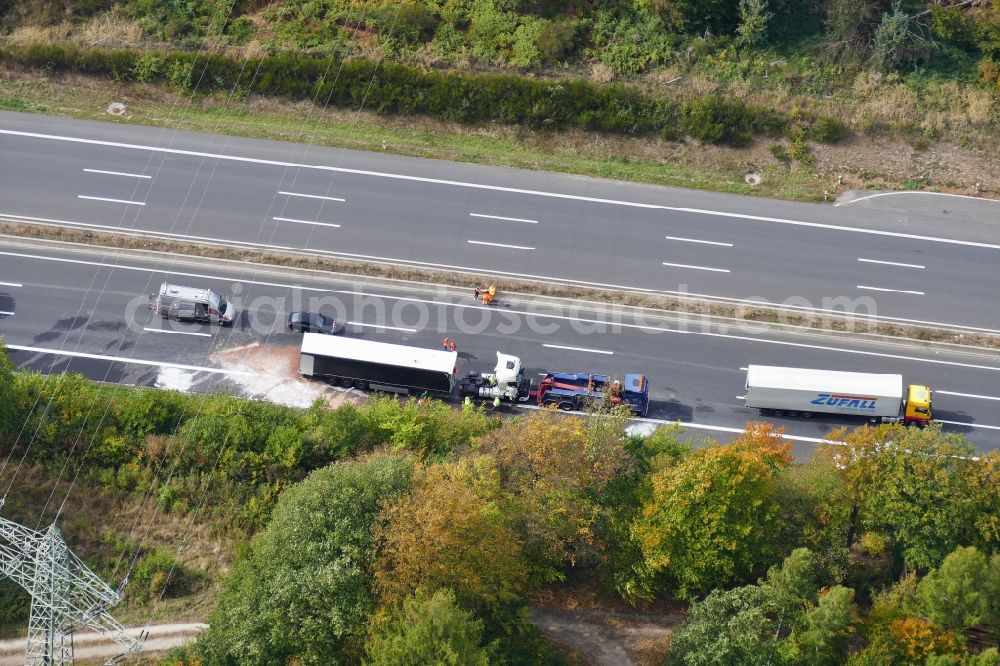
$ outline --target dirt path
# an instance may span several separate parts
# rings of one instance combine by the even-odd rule
[[[204,624],[191,623],[187,624],[171,624],[155,625],[144,628],[131,628],[127,630],[130,636],[137,637],[145,630],[149,632],[143,644],[143,650],[140,654],[147,654],[165,651],[184,644],[192,640],[208,626]],[[79,633],[74,636],[74,656],[76,660],[97,660],[111,658],[121,653],[120,648],[102,635],[94,633]],[[0,666],[19,666],[24,663],[25,639],[0,640]]]
[[[545,608],[532,608],[531,613],[532,620],[551,640],[569,647],[586,663],[596,666],[643,666],[661,663],[669,645],[669,638],[672,630],[681,619],[673,614],[659,615],[593,610],[568,610]]]

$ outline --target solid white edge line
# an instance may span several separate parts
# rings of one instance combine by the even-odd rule
[[[995,401],[1000,401],[1000,397],[972,394],[934,389],[933,394],[949,395],[954,396]]]
[[[629,418],[629,422],[636,422],[679,427],[706,430],[736,434],[742,434],[746,431],[740,428],[703,424],[673,420],[658,419],[646,417]],[[846,442],[811,437],[774,433],[779,437],[786,440],[818,444],[826,444],[844,446]],[[528,405],[518,404],[516,408],[536,411],[544,409],[536,405]],[[578,411],[568,411],[559,413],[590,417],[590,413]]]
[[[375,324],[371,324],[359,322],[348,321],[344,324],[363,327],[370,327],[389,330],[395,330],[413,333],[417,333],[416,329],[401,327],[388,326]]]
[[[278,194],[294,197],[308,198],[341,202],[345,202],[347,199],[336,197],[291,192],[289,191],[279,191]]]
[[[999,201],[982,197],[949,193],[925,191],[911,191],[900,191],[877,193],[853,199],[843,202],[838,202],[833,205],[837,206],[846,205],[857,202],[881,197],[901,195],[921,195],[944,196],[958,198],[968,199],[985,202],[1000,203]]]
[[[336,228],[341,228],[340,224],[311,221],[280,217],[272,217],[272,220],[279,222],[285,222],[303,224],[321,226]]]
[[[661,262],[664,266],[690,269],[726,273],[732,272],[728,269],[724,269],[692,265],[678,264],[677,263]]]
[[[86,265],[106,268],[144,272],[155,274],[162,274],[166,276],[178,276],[199,278],[224,281],[234,281],[242,283],[318,292],[329,292],[332,290],[316,287],[310,287],[294,284],[286,284],[252,280],[221,277],[217,275],[211,275],[170,270],[171,271],[119,264],[111,264],[103,262],[94,262],[58,257],[48,257],[23,253],[18,253],[6,251],[0,251],[0,256],[9,256],[58,262]]]
[[[156,333],[177,334],[190,335],[194,336],[207,337],[212,337],[211,334],[197,332],[175,331],[148,327],[144,327],[143,331]]]
[[[99,174],[119,176],[143,179],[152,179],[151,175],[138,174],[94,169],[84,168],[83,171],[85,172]]]
[[[485,214],[469,213],[470,217],[482,218],[524,223],[534,224],[538,224],[537,220],[498,216]]]
[[[1000,426],[989,425],[966,422],[960,422],[935,419],[935,422],[949,425],[953,425],[965,427],[972,429],[984,429],[1000,431]]]
[[[927,266],[914,264],[870,259],[862,258],[858,258],[858,262],[894,266],[921,269],[925,269]]]
[[[0,311],[0,316],[14,316],[16,312]]]
[[[857,285],[857,289],[867,290],[892,293],[900,293],[914,295],[925,295],[925,293],[921,291],[892,289],[860,285]]]
[[[543,343],[542,347],[565,350],[594,353],[609,355],[614,355],[613,351],[602,350],[560,345],[549,344]]]
[[[22,288],[23,284],[19,283],[5,282],[0,282],[0,286],[14,287],[18,288]]]
[[[650,423],[658,425],[677,426],[683,429],[687,428],[729,433],[734,434],[744,434],[746,430],[739,428],[704,424],[674,420],[668,420],[643,417],[637,417],[628,420],[632,422]],[[839,446],[846,446],[846,442],[821,438],[775,433],[780,438],[791,441],[818,444],[823,444]],[[985,425],[971,423],[940,420],[934,422],[950,425],[954,425],[974,429],[980,428],[1000,431],[1000,426]],[[590,417],[590,413],[578,411],[568,411],[560,413]],[[519,409],[540,410],[543,408],[533,405],[517,405]]]
[[[247,376],[258,375],[254,372],[226,370],[217,368],[209,368],[197,366],[124,357],[109,356],[105,355],[45,348],[12,344],[6,344],[7,348],[13,350],[89,359],[165,368],[181,369],[214,374]]]
[[[767,222],[831,230],[992,249],[1000,249],[1000,245],[896,232],[763,216],[684,207],[676,207],[586,196],[466,182],[325,165],[308,164],[162,147],[116,142],[5,129],[0,129],[0,134],[66,142],[197,157],[271,166],[307,169],[408,181],[528,195],[655,210],[663,210]]]
[[[467,243],[476,245],[489,246],[512,249],[523,250],[534,250],[534,247],[530,247],[496,243],[472,240],[468,240]]]
[[[732,247],[735,246],[731,243],[686,238],[669,236],[665,236],[666,240],[704,244],[718,246]]]
[[[72,226],[111,230],[128,235],[152,235],[165,238],[188,240],[199,240],[217,243],[273,249],[296,250],[292,247],[257,243],[245,241],[177,234],[150,230],[128,229],[114,226],[27,216],[0,212],[0,217],[33,222],[44,225],[61,226]]]

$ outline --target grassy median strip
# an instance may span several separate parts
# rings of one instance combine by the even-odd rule
[[[983,349],[1000,349],[1000,336],[949,329],[906,325],[859,317],[823,315],[773,307],[756,307],[741,303],[729,303],[612,288],[593,288],[569,282],[550,282],[378,262],[371,262],[269,250],[184,242],[177,240],[11,222],[0,222],[0,235],[77,243],[98,247],[157,252],[352,275],[419,282],[468,289],[478,285],[495,284],[500,292],[588,301],[602,304],[645,308],[703,318],[717,318],[753,323],[770,324],[824,332],[887,337],[912,341],[943,343]]]

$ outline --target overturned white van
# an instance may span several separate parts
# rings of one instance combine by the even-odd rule
[[[164,282],[157,293],[151,294],[149,298],[149,308],[164,318],[171,318],[181,321],[197,321],[225,325],[233,322],[237,314],[236,308],[233,303],[224,299],[217,293],[209,289],[199,289],[174,285]]]

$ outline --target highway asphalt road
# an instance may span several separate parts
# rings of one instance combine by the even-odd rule
[[[458,342],[462,372],[492,369],[497,349],[520,356],[531,375],[548,371],[646,374],[651,380],[651,419],[684,421],[691,432],[725,441],[748,421],[761,418],[741,403],[746,366],[751,363],[902,374],[907,382],[927,383],[935,389],[935,412],[948,431],[963,433],[982,451],[1000,447],[1000,354],[889,342],[864,342],[838,335],[790,334],[677,319],[674,315],[636,317],[631,310],[609,313],[575,304],[503,294],[495,307],[482,307],[469,293],[424,285],[343,279],[274,267],[249,270],[214,261],[161,256],[157,261],[91,249],[58,250],[26,241],[5,241],[0,246],[0,331],[17,366],[50,374],[71,369],[103,381],[209,390],[225,385],[248,394],[272,396],[254,386],[283,383],[283,401],[306,405],[325,386],[297,379],[297,336],[282,329],[286,312],[302,308],[323,311],[346,325],[345,335],[438,348],[445,335]],[[172,282],[214,289],[238,305],[243,313],[233,328],[164,321],[148,312],[146,296],[168,277]],[[834,418],[773,419],[795,437],[797,455],[805,455],[833,427],[858,423]],[[275,359],[267,370],[253,364],[250,349],[260,359]]]
[[[929,194],[861,195],[838,206],[792,203],[553,174],[433,161],[292,144],[0,112],[0,219],[141,231],[153,235],[305,249],[313,253],[468,269],[500,275],[522,275],[583,284],[623,287],[725,299],[755,299],[802,308],[843,310],[889,318],[993,331],[1000,329],[996,306],[1000,282],[1000,201]]]

